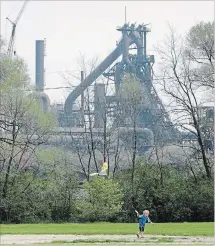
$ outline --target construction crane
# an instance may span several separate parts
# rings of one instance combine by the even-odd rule
[[[13,52],[14,44],[15,34],[17,24],[27,4],[29,0],[25,0],[19,13],[15,21],[13,22],[7,17],[6,19],[10,21],[12,25],[12,31],[8,47],[7,53],[8,57],[12,58],[13,53],[14,53],[15,56],[16,52],[16,51]]]

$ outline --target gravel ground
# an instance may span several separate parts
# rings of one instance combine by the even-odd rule
[[[71,241],[80,239],[83,240],[95,239],[102,240],[108,239],[121,240],[119,239],[134,242],[134,240],[138,241],[135,235],[1,235],[1,240],[0,244],[3,245],[8,245],[12,244],[23,245],[31,244],[48,243],[61,240],[62,241]],[[141,241],[148,240],[146,241],[151,240],[153,244],[153,240],[157,240],[163,238],[170,239],[170,238],[174,240],[174,245],[175,243],[180,244],[191,244],[195,245],[200,244],[207,245],[215,245],[214,243],[215,241],[213,237],[206,237],[198,236],[200,237],[188,236],[171,236],[151,235],[145,235],[143,240],[142,238]]]

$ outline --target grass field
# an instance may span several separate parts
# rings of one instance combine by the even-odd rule
[[[64,224],[2,224],[1,227],[0,234],[59,234],[92,235],[109,235],[132,234],[136,233],[138,227],[136,223],[97,223],[75,224],[66,223]],[[214,236],[214,222],[206,222],[204,223],[159,223],[154,225],[150,224],[146,225],[145,233],[151,235],[158,235],[181,236]]]

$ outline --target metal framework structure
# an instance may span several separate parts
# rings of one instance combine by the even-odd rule
[[[115,111],[115,115],[117,118],[116,96],[122,83],[122,79],[125,73],[129,73],[134,74],[137,79],[141,82],[141,87],[146,97],[148,106],[142,105],[142,109],[139,115],[139,119],[138,126],[144,128],[150,129],[156,136],[156,138],[163,140],[163,139],[168,140],[176,139],[178,132],[173,126],[165,109],[153,85],[153,77],[152,68],[155,61],[153,55],[147,55],[147,35],[151,30],[145,25],[125,24],[121,27],[116,28],[122,33],[122,38],[118,43],[116,48],[84,79],[82,77],[82,82],[70,93],[66,100],[64,107],[64,113],[68,119],[68,117],[74,118],[74,114],[78,110],[74,110],[73,106],[78,97],[83,95],[84,91],[93,84],[93,83],[98,77],[102,75],[108,79],[113,81],[115,86],[115,95],[107,96],[104,93],[104,86],[95,85],[94,115],[95,122],[94,127],[99,127],[99,118],[98,111],[99,107],[101,113],[101,100],[106,103],[106,108],[113,108],[109,111]],[[136,50],[136,54],[132,54],[128,51],[132,49]],[[121,62],[115,62],[121,55],[122,57]],[[130,48],[133,44],[136,48]],[[100,95],[100,100],[98,100],[98,95]]]

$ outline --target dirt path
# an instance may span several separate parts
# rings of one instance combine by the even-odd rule
[[[17,244],[22,245],[30,244],[49,243],[55,241],[64,241],[85,240],[122,240],[128,242],[136,242],[140,241],[135,236],[131,235],[1,235],[1,240],[0,244],[3,245]],[[171,236],[151,235],[145,235],[144,239],[141,239],[141,240],[149,242],[157,242],[155,241],[160,240],[159,244],[163,242],[163,243],[168,242],[180,244],[193,244],[214,245],[214,238],[212,237],[206,237],[198,236],[200,237],[182,236]]]

